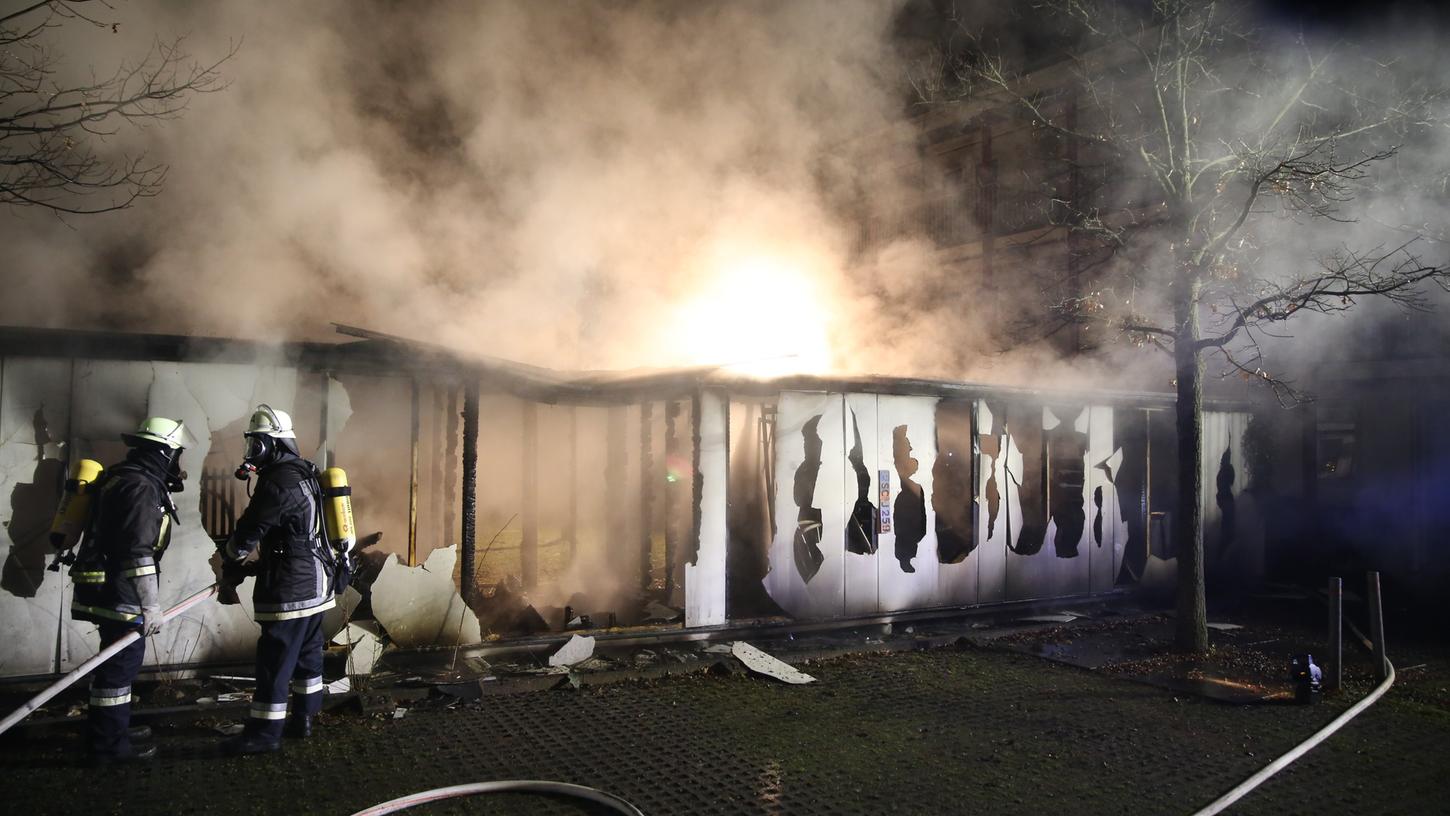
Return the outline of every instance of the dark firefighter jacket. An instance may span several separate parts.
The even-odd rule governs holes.
[[[76,560],[70,571],[74,584],[72,618],[100,623],[104,621],[140,622],[142,609],[138,581],[158,574],[159,565],[169,541],[176,511],[166,487],[164,467],[154,459],[143,456],[133,456],[106,471],[99,488],[87,533],[78,550]]]
[[[256,582],[253,594],[254,617],[260,622],[303,618],[326,611],[334,606],[331,562],[321,525],[318,471],[311,462],[293,455],[259,470],[256,490],[223,551],[224,560],[233,570],[256,554]]]

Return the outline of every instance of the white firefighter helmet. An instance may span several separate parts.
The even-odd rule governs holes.
[[[287,412],[275,409],[266,404],[259,404],[256,411],[251,416],[246,435],[260,434],[277,439],[296,439],[291,417]]]
[[[130,448],[145,442],[158,444],[170,450],[180,450],[189,446],[190,436],[186,430],[182,421],[161,417],[151,417],[143,421],[135,433],[122,433],[121,438]]]

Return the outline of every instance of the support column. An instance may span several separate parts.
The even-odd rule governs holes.
[[[653,426],[653,403],[644,401],[641,405],[640,439],[641,443],[640,474],[640,500],[641,536],[639,562],[639,586],[647,591],[651,584],[651,567],[655,474],[652,448]]]
[[[436,384],[431,387],[431,410],[429,439],[430,477],[428,483],[428,502],[429,516],[425,528],[435,548],[451,546],[451,542],[447,540],[447,530],[444,526],[444,492],[445,468],[443,450],[444,444],[443,439],[444,389]]]
[[[476,592],[475,559],[476,492],[477,472],[477,450],[479,426],[479,386],[476,379],[465,385],[463,421],[462,487],[460,544],[461,572],[460,581],[462,594],[465,602],[470,602]]]
[[[1342,578],[1332,576],[1328,581],[1328,639],[1325,660],[1323,686],[1325,693],[1337,692],[1342,681],[1342,608],[1343,601]]]
[[[523,436],[521,469],[523,480],[522,537],[520,555],[522,584],[527,590],[536,587],[538,579],[538,493],[537,460],[538,434],[537,403],[525,402],[523,406]]]
[[[408,566],[417,566],[417,531],[418,509],[420,418],[420,398],[418,381],[415,377],[411,382],[410,448],[411,452],[410,467],[409,496]]]
[[[443,530],[448,531],[456,530],[459,493],[459,452],[458,447],[460,414],[459,399],[459,387],[454,385],[449,387],[447,394],[447,415],[446,432],[447,438],[445,487]]]
[[[1367,574],[1367,600],[1376,673],[1377,678],[1382,681],[1388,676],[1388,664],[1382,610],[1380,579],[1378,571],[1372,571]]]
[[[677,521],[679,488],[678,475],[670,470],[680,459],[680,445],[678,437],[678,420],[680,412],[680,402],[670,399],[666,404],[666,414],[665,451],[667,478],[665,492],[665,585],[668,601],[672,603],[677,584],[675,567],[677,560],[678,541],[680,533]]]

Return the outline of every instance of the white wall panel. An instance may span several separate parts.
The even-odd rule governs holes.
[[[781,395],[777,409],[775,434],[776,456],[776,528],[769,555],[770,568],[764,582],[769,595],[792,616],[805,619],[836,617],[844,613],[845,534],[847,511],[845,493],[846,450],[843,443],[843,401],[842,395],[788,392]],[[818,556],[808,545],[815,540],[814,517],[817,511],[820,517]],[[802,508],[801,500],[810,499]]]
[[[987,402],[980,400],[976,404],[978,437],[977,494],[977,547],[972,556],[978,563],[978,603],[997,603],[1005,599],[1009,508],[1007,485],[1008,439],[1005,434],[993,435],[994,423],[999,426],[1005,418],[995,415]]]
[[[1247,413],[1205,411],[1203,417],[1203,457],[1200,465],[1202,522],[1204,544],[1205,570],[1211,575],[1232,575],[1235,583],[1249,584],[1263,576],[1262,525],[1251,495],[1243,442],[1251,416]]]
[[[882,395],[878,399],[878,492],[881,471],[885,473],[890,487],[891,532],[879,535],[879,608],[884,612],[929,608],[941,604],[938,594],[938,567],[934,512],[932,508],[932,472],[936,455],[935,430],[935,398]],[[921,486],[924,526],[914,555],[907,560],[903,549],[901,512],[906,504],[901,500],[903,476]],[[898,450],[897,429],[901,429],[910,451]],[[902,562],[908,562],[913,572],[907,572]],[[908,520],[908,531],[916,525]]]
[[[872,508],[871,526],[861,532],[875,544],[879,540],[880,507],[877,477],[881,464],[877,426],[877,396],[868,394],[848,394],[844,396],[843,447],[847,453],[847,461],[843,468],[844,504],[847,525],[852,523],[851,512],[860,497],[858,478],[849,454],[856,442],[856,430],[859,429],[862,450],[861,461],[867,475],[866,498]],[[881,560],[888,558],[878,547],[874,553],[864,554],[847,551],[844,556],[845,610],[846,615],[868,615],[879,611],[878,580]]]
[[[703,626],[723,624],[726,619],[726,581],[727,501],[729,437],[728,402],[724,396],[713,392],[705,392],[701,395],[699,423],[700,433],[699,468],[702,478],[700,512],[699,545],[696,562],[685,566],[686,626]]]
[[[1112,591],[1118,573],[1127,533],[1113,480],[1120,468],[1123,456],[1115,444],[1113,408],[1105,406],[1091,406],[1090,411],[1087,486],[1088,535],[1086,545],[1090,566],[1090,592],[1099,593]]]
[[[938,548],[946,547],[941,538],[944,509],[956,516],[964,541],[957,546],[971,548],[965,558],[954,563],[939,563],[937,599],[941,605],[970,605],[978,601],[979,568],[981,557],[974,546],[977,542],[974,518],[977,494],[974,476],[975,426],[971,402],[942,400],[937,403],[935,421],[936,425],[937,457],[933,470],[933,505],[937,513],[934,526],[938,536]]]
[[[65,613],[65,573],[46,571],[52,552],[47,535],[69,465],[66,448],[70,429],[70,395],[72,368],[70,360],[11,358],[0,360],[0,529],[0,562],[4,562],[0,600],[0,677],[50,673],[55,668],[58,636]]]

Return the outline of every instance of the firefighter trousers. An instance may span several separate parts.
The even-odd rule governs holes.
[[[280,739],[288,712],[289,691],[292,702],[291,711],[294,717],[315,715],[321,709],[323,692],[322,621],[324,616],[320,613],[301,618],[271,622],[260,622],[261,630],[256,656],[256,686],[245,731],[271,740]]]
[[[130,753],[131,746],[128,734],[132,685],[143,663],[145,651],[145,637],[138,639],[105,661],[92,675],[87,716],[87,742],[89,751],[95,756],[122,756]],[[137,628],[134,624],[117,622],[98,623],[102,650]]]

